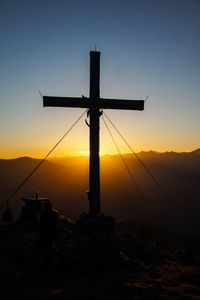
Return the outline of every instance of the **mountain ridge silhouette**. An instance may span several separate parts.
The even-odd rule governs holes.
[[[154,224],[166,228],[169,224],[174,231],[188,233],[199,233],[200,223],[199,218],[200,206],[199,204],[200,192],[198,187],[200,175],[199,167],[200,163],[199,148],[191,152],[184,153],[169,152],[161,153],[153,151],[144,151],[137,154],[160,183],[171,199],[166,200],[151,179],[133,155],[128,153],[123,155],[149,207]],[[80,213],[88,210],[87,196],[86,192],[88,188],[88,157],[65,157],[48,159],[11,201],[11,205],[16,217],[19,215],[22,203],[19,198],[32,195],[37,190],[42,196],[46,196],[52,199],[54,206],[65,215],[73,219],[77,218]],[[141,200],[138,195],[122,162],[118,155],[106,155],[101,158],[101,189],[102,211],[117,218],[128,218],[136,220],[140,222],[148,222],[148,217]],[[21,157],[13,159],[0,159],[0,180],[1,204],[7,198],[38,163],[41,160],[27,157]],[[175,207],[171,204],[174,203]]]

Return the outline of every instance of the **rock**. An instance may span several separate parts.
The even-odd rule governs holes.
[[[154,285],[150,286],[144,289],[143,295],[144,299],[145,300],[160,300],[161,298],[160,296],[161,292],[161,288],[157,285]]]

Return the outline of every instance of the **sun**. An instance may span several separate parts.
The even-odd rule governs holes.
[[[78,156],[89,157],[89,150],[87,151],[77,151],[73,152],[73,156]],[[103,151],[100,151],[99,156],[103,156],[107,154]]]

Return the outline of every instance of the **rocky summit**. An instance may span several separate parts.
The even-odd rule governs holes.
[[[48,235],[49,229],[45,233],[40,220],[36,218],[34,223],[20,219],[16,222],[7,224],[0,224],[0,272],[1,286],[0,293],[1,299],[48,299],[52,300],[63,299],[154,299],[200,299],[200,256],[197,250],[194,254],[190,248],[176,249],[172,251],[165,251],[153,242],[146,239],[143,231],[139,238],[125,232],[119,232],[119,226],[112,217],[103,215],[93,216],[83,213],[75,223],[68,219],[63,217],[58,218],[55,232],[52,239],[44,238],[44,233]]]

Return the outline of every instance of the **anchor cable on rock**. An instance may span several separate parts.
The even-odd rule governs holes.
[[[169,196],[160,183],[155,177],[152,173],[144,163],[140,157],[138,155],[133,149],[127,141],[119,131],[117,128],[105,112],[104,113],[104,114],[106,118],[110,123],[114,129],[115,129],[118,134],[123,140],[131,151],[135,156],[136,158],[140,163],[146,171],[150,177],[151,177],[153,181],[159,189],[162,194],[166,200],[170,203],[173,208],[175,208],[178,213],[182,216],[182,212],[178,209],[177,205]]]
[[[86,113],[88,110],[87,108],[78,118],[71,126],[67,131],[53,147],[46,155],[43,159],[40,160],[40,161],[33,169],[25,178],[19,185],[15,190],[2,205],[1,207],[1,211],[6,205],[8,208],[10,200],[15,196],[15,195],[22,187],[30,178],[40,167],[46,160],[49,156],[62,141],[75,126],[81,119]]]
[[[114,143],[117,150],[127,170],[128,174],[129,174],[134,186],[135,186],[137,192],[141,201],[143,204],[145,212],[148,217],[148,219],[152,222],[153,220],[152,215],[144,197],[135,179],[126,162],[115,140],[109,128],[107,123],[106,123],[105,119],[102,114],[102,119],[110,135],[113,142]]]

